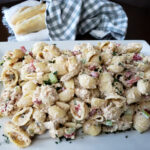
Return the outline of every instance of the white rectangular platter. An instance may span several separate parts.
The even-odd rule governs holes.
[[[150,150],[150,131],[149,131],[145,133],[141,134],[136,131],[126,131],[126,132],[114,134],[103,134],[99,136],[95,137],[89,136],[84,136],[84,138],[79,137],[71,143],[65,140],[58,144],[54,143],[59,140],[55,140],[49,137],[48,133],[45,134],[40,136],[37,136],[30,147],[24,149],[29,150]],[[0,42],[0,58],[3,58],[2,57],[6,51],[13,50],[16,48],[20,48],[20,46],[24,46],[29,50],[31,50],[31,46],[36,42],[31,41],[33,42]],[[54,41],[52,42],[48,42],[46,43],[53,44],[57,44],[58,47],[62,49],[73,49],[73,46],[80,43],[91,43],[94,45],[101,41]],[[20,149],[15,146],[16,145],[10,144],[6,144],[4,141],[4,137],[2,136],[3,132],[3,124],[5,123],[7,119],[0,119],[0,127],[1,125],[0,132],[0,150],[15,150]],[[141,43],[143,46],[142,52],[146,55],[150,55],[150,47],[146,41],[140,40],[127,40],[123,41],[114,41],[118,43],[123,43],[136,42]],[[128,136],[128,138],[125,137]]]

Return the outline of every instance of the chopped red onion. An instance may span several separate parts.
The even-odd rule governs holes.
[[[93,110],[89,112],[89,115],[90,117],[96,114],[97,110],[98,109],[91,109]]]
[[[27,51],[25,47],[23,46],[20,47],[20,48],[23,53],[26,53]]]
[[[80,109],[80,105],[79,104],[76,106],[75,107],[76,112],[78,112]]]
[[[128,72],[125,72],[125,77],[128,78],[132,76],[133,74],[134,76],[134,73],[130,71],[126,71]]]
[[[127,84],[129,84],[131,86],[135,83],[141,78],[139,77],[133,77],[132,79],[128,80],[127,79]]]
[[[91,65],[87,68],[90,70],[95,70],[96,68],[96,66],[92,65]]]
[[[65,138],[70,138],[75,135],[75,132],[73,132],[73,133],[69,135],[67,134],[64,135]]]
[[[122,44],[117,43],[116,42],[116,46],[118,47]]]
[[[81,52],[79,51],[74,51],[71,53],[75,56],[81,54]]]
[[[35,72],[36,70],[36,68],[32,62],[30,65],[30,68],[31,72]]]
[[[133,56],[133,60],[136,61],[142,60],[142,57],[138,54],[137,53]]]
[[[33,102],[39,105],[42,104],[42,101],[41,101],[37,99]]]
[[[31,52],[29,52],[29,54],[32,58],[33,57],[33,53]]]
[[[95,78],[99,77],[99,73],[97,72],[92,71],[91,74],[92,77],[97,77]]]

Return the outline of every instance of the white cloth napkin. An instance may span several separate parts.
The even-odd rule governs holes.
[[[17,41],[40,41],[49,40],[48,29],[44,29],[38,32],[28,34],[24,35],[19,35],[14,33],[14,27],[11,23],[11,18],[14,13],[19,9],[22,7],[29,6],[34,6],[39,4],[40,2],[38,1],[32,0],[28,0],[26,1],[21,3],[11,7],[12,8],[5,9],[3,10],[4,16],[4,21],[2,22],[5,22],[5,25],[7,21],[7,25],[13,32]],[[9,38],[10,40],[14,38]]]

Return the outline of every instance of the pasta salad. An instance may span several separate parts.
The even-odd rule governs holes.
[[[21,48],[10,51],[5,54],[0,64],[2,68],[0,80],[2,81],[4,88],[1,93],[0,100],[0,117],[10,117],[10,121],[5,124],[4,129],[5,134],[9,137],[10,141],[20,147],[28,147],[35,135],[40,135],[48,131],[51,138],[55,138],[64,137],[68,139],[75,139],[77,131],[81,128],[85,134],[96,136],[101,134],[110,132],[123,131],[134,128],[141,133],[148,130],[150,127],[150,56],[145,56],[140,53],[142,45],[138,43],[130,43],[123,45],[114,42],[104,41],[95,46],[88,43],[75,46],[72,51],[68,50],[60,50],[55,44],[51,45],[43,42],[39,42],[34,44],[31,51],[27,51],[23,45]]]

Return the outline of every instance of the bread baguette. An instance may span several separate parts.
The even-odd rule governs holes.
[[[46,28],[45,19],[45,13],[41,13],[41,14],[36,15],[28,19],[22,20],[24,21],[19,22],[15,25],[14,30],[16,34],[27,34],[32,32],[36,32],[38,31]]]
[[[46,8],[46,4],[39,4],[41,5],[37,5],[32,7],[27,6],[20,9],[12,16],[12,18],[11,22],[14,26],[17,22],[21,22],[21,21],[32,17],[38,14],[43,13],[45,12]]]

